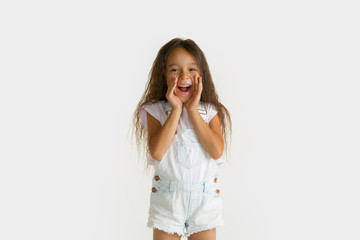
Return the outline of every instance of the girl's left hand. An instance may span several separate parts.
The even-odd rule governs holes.
[[[197,111],[198,105],[200,101],[201,95],[203,88],[202,81],[202,77],[197,75],[194,75],[194,84],[193,86],[194,88],[192,96],[185,104],[185,106],[188,112],[195,111]]]

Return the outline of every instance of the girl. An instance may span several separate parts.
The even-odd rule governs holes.
[[[189,39],[183,40],[176,37],[166,44],[160,49],[151,69],[146,89],[138,105],[134,115],[135,130],[138,146],[146,143],[148,163],[154,167],[155,171],[153,178],[148,221],[147,226],[153,229],[153,240],[174,239],[180,239],[180,236],[189,236],[189,240],[216,240],[216,227],[223,225],[221,191],[219,185],[219,164],[223,163],[223,152],[227,137],[227,127],[231,131],[231,119],[228,111],[219,101],[205,56],[196,43]]]

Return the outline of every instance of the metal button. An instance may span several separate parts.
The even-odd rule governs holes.
[[[158,190],[154,187],[152,189],[153,194],[154,193]]]
[[[216,176],[214,179],[215,184],[216,183],[218,182],[218,178]]]
[[[220,189],[217,189],[216,192],[218,194],[220,194]]]
[[[156,181],[160,180],[160,177],[156,175],[154,178]]]

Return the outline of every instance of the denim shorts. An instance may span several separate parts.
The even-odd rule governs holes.
[[[177,180],[173,180],[167,179],[157,173],[156,172],[152,182],[152,189],[150,197],[150,201],[149,216],[147,226],[150,228],[156,228],[171,234],[176,234],[187,237],[194,233],[215,228],[224,224],[222,216],[222,201],[218,175],[202,182],[188,182]]]

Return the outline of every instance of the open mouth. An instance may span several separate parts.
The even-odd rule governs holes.
[[[178,89],[182,92],[189,92],[191,87],[191,85],[178,85]]]

